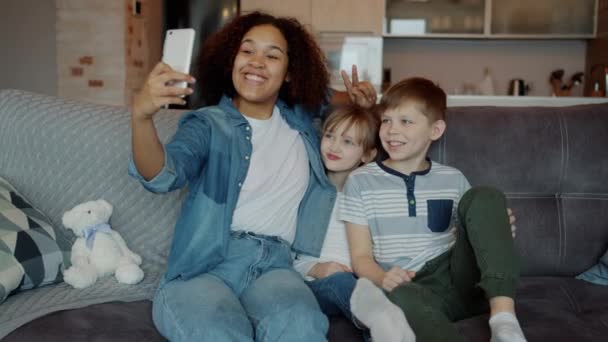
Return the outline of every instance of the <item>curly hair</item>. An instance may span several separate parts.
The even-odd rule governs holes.
[[[232,81],[232,68],[243,37],[253,27],[263,25],[272,25],[280,31],[287,42],[288,50],[288,73],[290,77],[290,81],[283,84],[279,92],[279,98],[291,106],[298,104],[302,105],[308,110],[316,112],[327,100],[329,76],[324,55],[313,37],[296,19],[277,17],[261,12],[254,12],[244,15],[238,16],[206,40],[201,49],[196,66],[195,76],[199,81],[197,86],[206,105],[216,105],[224,94],[233,97],[237,94]]]

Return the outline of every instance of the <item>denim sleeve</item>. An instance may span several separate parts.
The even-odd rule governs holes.
[[[149,191],[156,193],[166,193],[181,188],[198,176],[200,170],[206,159],[208,151],[209,130],[209,125],[194,114],[188,114],[180,120],[179,128],[168,144],[163,146],[164,154],[165,155],[163,168],[155,177],[149,180],[145,180],[138,171],[134,163],[131,155],[129,162],[129,174],[140,181],[141,184]]]
[[[140,174],[135,165],[132,154],[129,159],[128,171],[129,175],[137,179],[143,186],[147,190],[154,193],[164,193],[169,192],[176,178],[175,166],[173,162],[170,158],[167,158],[166,146],[163,146],[165,157],[163,168],[161,170],[155,177],[150,180],[147,180]]]

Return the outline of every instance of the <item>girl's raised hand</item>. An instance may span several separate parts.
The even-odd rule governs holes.
[[[352,69],[352,82],[345,70],[341,70],[341,75],[349,97],[352,103],[356,104],[364,108],[371,108],[375,104],[377,100],[377,96],[376,91],[372,84],[368,81],[359,81],[357,66],[353,64]]]
[[[140,91],[134,95],[132,106],[132,115],[134,119],[151,119],[153,116],[162,106],[170,104],[185,104],[184,96],[192,93],[192,89],[188,87],[184,88],[173,86],[174,82],[184,81],[190,84],[196,82],[192,76],[175,71],[168,65],[160,61],[152,70],[145,81]]]

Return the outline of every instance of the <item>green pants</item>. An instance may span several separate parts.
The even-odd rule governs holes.
[[[388,294],[389,299],[401,308],[420,342],[451,341],[465,341],[451,322],[488,312],[488,299],[497,296],[514,297],[517,282],[519,275],[519,263],[516,256],[507,213],[505,196],[498,190],[486,187],[480,187],[468,190],[461,199],[458,208],[458,218],[459,224],[455,246],[449,251],[426,263],[412,281],[396,288]]]

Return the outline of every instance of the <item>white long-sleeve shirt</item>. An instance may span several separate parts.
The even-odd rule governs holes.
[[[294,261],[294,267],[306,280],[313,280],[313,277],[308,276],[308,273],[315,264],[326,262],[338,262],[352,269],[350,253],[346,233],[345,223],[337,219],[338,215],[338,207],[342,197],[342,193],[338,191],[337,196],[332,212],[324,243],[319,258],[305,255],[297,255]]]

